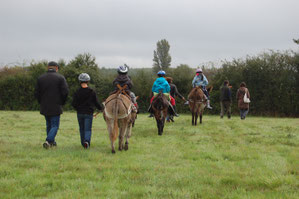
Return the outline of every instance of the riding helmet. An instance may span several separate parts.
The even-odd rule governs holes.
[[[122,65],[118,67],[118,73],[126,74],[127,73],[129,69],[127,65],[122,66]]]
[[[160,76],[165,76],[166,74],[166,72],[162,70],[158,71],[157,75]]]
[[[201,69],[197,69],[196,72],[197,73],[202,73],[202,70]]]
[[[86,73],[81,73],[78,78],[79,81],[82,82],[86,82],[90,81],[90,76]]]

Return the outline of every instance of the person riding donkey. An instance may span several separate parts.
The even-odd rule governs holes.
[[[115,78],[113,82],[114,90],[111,94],[112,94],[118,91],[119,89],[118,85],[122,88],[126,87],[125,88],[125,92],[130,96],[131,100],[134,105],[134,110],[132,110],[137,112],[138,108],[138,104],[137,103],[135,94],[131,91],[132,87],[133,87],[133,83],[129,76],[127,74],[129,70],[129,68],[125,63],[124,66],[119,66],[117,72],[118,72],[118,76]]]
[[[156,95],[157,96],[161,90],[165,96],[166,96],[168,100],[171,100],[170,93],[170,86],[166,79],[165,80],[165,75],[166,75],[165,71],[161,70],[157,73],[158,78],[155,81],[152,87],[152,89],[153,97],[152,97],[150,102],[150,106],[148,110],[149,113],[150,111],[150,116],[148,117],[153,117],[152,103]],[[170,103],[170,111],[174,116],[178,117],[178,116],[174,109],[172,105]]]
[[[207,100],[207,107],[208,109],[212,109],[212,107],[210,105],[210,101],[209,94],[206,88],[207,84],[208,86],[208,81],[206,77],[203,73],[201,69],[197,69],[196,71],[196,75],[193,80],[192,83],[192,87],[194,88],[200,86],[201,86]]]

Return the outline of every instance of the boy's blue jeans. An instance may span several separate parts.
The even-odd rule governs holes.
[[[46,122],[46,128],[47,136],[46,141],[50,142],[48,143],[53,143],[55,142],[55,138],[59,128],[60,120],[60,115],[56,116],[45,116]]]
[[[81,141],[81,145],[84,146],[84,142],[88,142],[89,146],[90,144],[92,129],[92,127],[93,115],[85,114],[77,114],[77,117],[79,125],[80,135]]]

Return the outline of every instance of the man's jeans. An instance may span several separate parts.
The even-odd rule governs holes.
[[[92,127],[93,115],[85,114],[77,114],[77,117],[79,125],[80,135],[81,141],[81,145],[84,146],[84,142],[88,142],[89,146],[90,144],[92,129]]]
[[[241,119],[245,119],[245,118],[249,111],[249,109],[240,109],[240,115]]]
[[[55,138],[58,130],[59,129],[60,119],[60,115],[56,116],[45,116],[46,122],[46,128],[47,136],[46,141],[47,141],[52,144],[55,142]]]

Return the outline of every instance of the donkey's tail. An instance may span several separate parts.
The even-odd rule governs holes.
[[[118,108],[119,110],[118,102],[118,98],[120,97],[117,97],[115,101],[115,106],[113,115],[114,117],[114,121],[113,132],[112,130],[113,134],[113,141],[115,141],[117,139],[119,130],[118,123]]]

